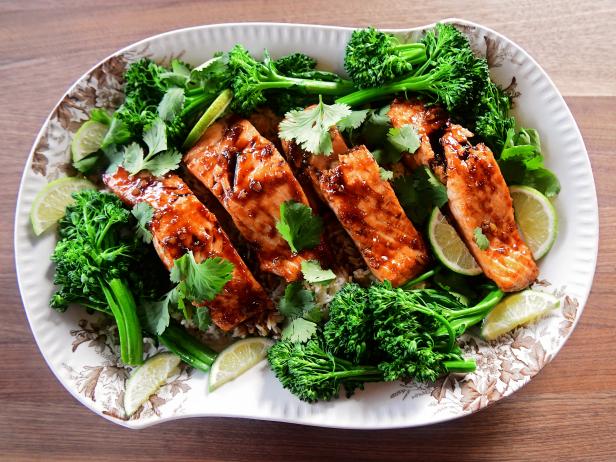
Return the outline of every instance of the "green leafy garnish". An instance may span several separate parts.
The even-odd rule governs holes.
[[[393,172],[389,170],[387,170],[381,167],[379,167],[381,180],[382,179],[386,181],[392,180],[394,176]]]
[[[294,343],[304,343],[314,336],[317,330],[317,324],[302,318],[296,318],[282,330],[282,339]]]
[[[170,321],[169,306],[173,303],[177,303],[177,291],[169,291],[161,301],[148,301],[142,302],[142,307],[144,326],[147,331],[156,335],[161,335],[168,326]]]
[[[329,269],[325,270],[323,269],[318,261],[314,260],[304,260],[301,264],[301,270],[305,280],[311,283],[318,283],[322,284],[327,283],[335,279],[336,277],[335,273]]]
[[[158,113],[161,119],[166,122],[173,121],[174,118],[180,114],[185,100],[184,92],[183,88],[171,87],[164,95],[158,106]]]
[[[234,265],[228,261],[219,257],[209,258],[199,263],[196,262],[192,251],[189,251],[181,257],[175,260],[170,273],[170,280],[181,285],[181,291],[185,297],[192,301],[206,301],[214,299],[218,293],[222,290],[226,283],[232,279],[232,273],[234,269]]]
[[[280,221],[276,222],[276,227],[280,234],[287,242],[293,252],[297,252],[317,246],[321,242],[322,222],[320,217],[312,214],[312,210],[308,205],[293,201],[288,201],[281,204],[280,209]]]
[[[524,185],[532,187],[538,190],[548,197],[555,197],[560,191],[560,183],[556,175],[544,166],[539,135],[535,129],[523,128],[516,133],[513,129],[509,129],[498,163],[506,182],[510,185]]]
[[[366,118],[369,111],[368,109],[364,110],[353,111],[347,116],[342,119],[337,123],[337,127],[340,131],[353,130],[359,128],[362,124]]]
[[[208,307],[196,307],[196,313],[195,315],[197,328],[202,331],[206,331],[210,326],[212,322],[209,311]]]
[[[140,202],[134,206],[131,212],[136,219],[137,223],[135,230],[136,235],[146,243],[152,243],[152,235],[148,227],[153,218],[154,208],[145,202]]]
[[[320,97],[319,103],[312,108],[305,110],[293,110],[288,113],[285,119],[279,124],[279,134],[280,138],[288,141],[293,141],[300,146],[303,150],[316,155],[328,155],[332,153],[333,149],[331,137],[329,131],[331,127],[336,125],[352,114],[351,110],[348,105],[338,104],[328,105],[323,103]]]
[[[143,170],[148,170],[155,176],[161,176],[168,172],[178,168],[182,158],[182,154],[178,151],[174,149],[167,150],[157,155],[153,154],[144,155],[144,151],[138,144],[133,142],[127,146],[124,151],[122,164],[127,171],[133,175],[138,173]]]
[[[428,167],[423,167],[414,171],[411,175],[396,178],[393,182],[394,189],[401,205],[414,223],[419,224],[423,224],[430,214],[434,207],[442,207],[448,200],[446,187],[432,174]]]
[[[137,142],[132,142],[124,149],[122,165],[132,175],[136,174],[143,170],[148,170],[155,176],[160,176],[172,170],[177,169],[182,158],[182,154],[174,148],[167,149],[167,141],[165,124],[160,118],[156,118],[145,132],[143,138],[144,143],[148,146],[148,153],[146,156],[143,149]]]
[[[303,288],[302,284],[299,282],[294,282],[286,286],[284,295],[281,299],[278,306],[278,311],[287,318],[293,319],[304,316],[304,314],[309,313],[315,305],[314,302],[314,295],[312,291]]]
[[[397,128],[390,128],[388,132],[387,138],[392,147],[398,154],[407,153],[413,154],[420,145],[420,140],[415,128],[408,123]]]
[[[477,227],[473,230],[473,237],[475,242],[479,248],[479,249],[483,250],[487,250],[489,247],[489,241],[487,237],[483,233],[481,228]]]

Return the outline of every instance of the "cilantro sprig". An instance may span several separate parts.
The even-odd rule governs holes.
[[[173,307],[177,307],[183,314],[185,319],[192,319],[201,330],[206,330],[210,323],[209,312],[206,307],[196,307],[194,316],[190,305],[194,302],[200,302],[209,301],[215,298],[232,278],[234,265],[228,261],[219,257],[209,258],[199,263],[195,261],[194,254],[190,251],[181,257],[176,259],[170,273],[170,280],[178,284],[159,301],[145,304],[144,311],[145,323],[149,330],[158,335],[162,334],[169,324],[170,320],[169,310]]]
[[[276,228],[289,245],[292,251],[296,253],[302,250],[312,248],[316,246],[320,243],[323,224],[320,217],[312,213],[312,209],[307,205],[294,201],[288,201],[281,204],[280,209],[280,219],[276,224]]]
[[[475,242],[481,251],[482,250],[487,250],[489,247],[489,241],[487,237],[485,235],[480,227],[476,227],[473,231],[473,237]]]
[[[136,204],[131,211],[132,215],[136,218],[137,222],[135,229],[135,234],[144,242],[148,244],[152,242],[152,235],[149,229],[149,225],[153,218],[154,208],[145,202],[141,202]]]
[[[348,105],[342,104],[325,105],[319,96],[319,103],[310,109],[302,110],[293,110],[287,113],[285,119],[279,124],[279,135],[281,139],[294,142],[307,152],[317,155],[330,155],[333,151],[333,147],[329,129],[339,124],[341,128],[357,128],[366,117],[367,111],[352,111]]]

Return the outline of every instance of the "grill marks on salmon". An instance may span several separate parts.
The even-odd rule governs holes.
[[[365,146],[359,146],[349,150],[337,130],[333,127],[331,131],[334,151],[330,156],[309,156],[293,143],[284,142],[283,146],[288,156],[296,165],[302,162],[318,193],[333,211],[344,228],[354,242],[372,273],[380,280],[388,280],[395,286],[399,286],[421,272],[430,261],[424,241],[405,214],[389,182],[381,178],[379,166]]]
[[[439,155],[435,153],[432,147],[430,137],[440,131],[445,125],[447,121],[447,114],[441,107],[434,105],[427,108],[422,101],[416,99],[410,100],[395,99],[391,104],[388,115],[394,128],[399,128],[405,125],[412,125],[415,129],[420,139],[420,147],[413,153],[405,153],[402,157],[404,164],[412,170],[422,166],[430,167],[439,179],[445,183],[445,176],[444,161]]]
[[[168,269],[172,268],[174,261],[191,249],[197,262],[213,257],[222,257],[234,265],[232,278],[215,298],[202,304],[208,306],[213,322],[223,330],[228,331],[245,321],[255,317],[271,309],[271,301],[262,287],[256,280],[236,251],[215,217],[196,197],[179,176],[168,174],[161,178],[143,172],[137,175],[131,176],[120,166],[114,175],[104,175],[103,179],[106,185],[127,205],[131,206],[144,201],[154,208],[154,213],[150,228],[157,253]]]
[[[515,222],[512,201],[509,191],[498,165],[491,151],[483,144],[472,146],[467,139],[473,134],[459,125],[449,124],[441,140],[447,164],[446,171],[449,209],[462,238],[487,277],[494,281],[501,290],[508,292],[519,291],[529,286],[538,277],[538,268],[532,256],[531,251],[522,239]],[[489,248],[483,251],[475,244],[474,233],[475,228],[480,228],[489,241]]]
[[[326,260],[327,251],[323,240],[317,248],[294,253],[275,227],[280,217],[280,205],[289,200],[309,205],[307,197],[288,164],[273,144],[262,136],[248,120],[228,118],[217,122],[210,127],[195,146],[185,155],[184,161],[189,171],[207,187],[227,210],[241,234],[256,249],[261,269],[283,277],[288,283],[301,278],[301,261],[306,260]]]

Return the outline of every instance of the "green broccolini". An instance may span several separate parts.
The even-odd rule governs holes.
[[[303,54],[289,55],[282,63],[282,67],[290,73],[301,77],[283,75],[278,68],[276,62],[272,60],[266,50],[263,62],[255,60],[243,46],[237,45],[227,54],[229,75],[231,76],[231,87],[234,93],[233,109],[240,114],[248,114],[261,105],[266,104],[269,93],[276,90],[289,90],[300,95],[328,95],[339,96],[349,93],[353,88],[353,84],[338,77],[334,74],[307,70],[310,63]],[[328,80],[323,80],[326,75]]]
[[[272,346],[268,352],[268,360],[275,374],[283,386],[288,389],[302,400],[309,402],[321,400],[330,400],[337,397],[343,384],[348,395],[352,394],[355,389],[362,387],[364,382],[377,381],[382,381],[383,377],[381,372],[377,367],[356,365],[346,360],[339,358],[328,352],[319,340],[313,339],[304,344],[287,341],[281,341]]]
[[[390,81],[395,80],[408,74],[420,64],[424,63],[427,59],[424,43],[401,43],[394,35],[382,32],[371,27],[366,29],[354,30],[346,48],[344,63],[345,68],[355,85],[359,88],[368,88],[378,86]]]
[[[330,351],[334,354],[345,358],[356,363],[364,362],[369,357],[374,354],[375,349],[372,320],[369,303],[365,289],[354,283],[348,283],[343,286],[330,303],[329,308],[329,318],[323,329],[323,336]]]
[[[129,231],[131,216],[129,211],[123,208],[119,199],[109,194],[91,190],[74,193],[75,203],[67,208],[65,216],[60,220],[58,231],[60,239],[51,258],[56,265],[54,283],[60,287],[51,299],[51,307],[62,312],[73,302],[113,316],[117,323],[120,340],[122,362],[134,365],[142,363],[142,335],[134,296],[129,284],[130,271],[140,255],[139,249],[141,244],[137,237]]]
[[[329,306],[329,319],[323,327],[322,332],[305,344],[281,341],[269,350],[268,358],[274,372],[283,385],[300,398],[307,401],[328,400],[337,397],[342,384],[349,395],[364,382],[375,381],[413,380],[421,382],[432,381],[449,372],[471,372],[475,370],[475,361],[464,359],[456,341],[469,327],[481,321],[504,295],[501,291],[490,287],[487,295],[476,306],[468,307],[447,291],[436,289],[416,289],[412,290],[394,289],[388,281],[365,288],[353,283],[346,284],[335,296]]]
[[[364,69],[362,76],[362,86],[368,87],[339,98],[335,102],[356,106],[388,97],[397,93],[413,92],[424,95],[435,102],[441,103],[448,111],[455,113],[472,106],[479,97],[485,83],[489,78],[486,60],[475,57],[466,37],[453,26],[446,24],[437,24],[434,29],[427,32],[420,42],[425,48],[426,60],[419,66],[402,75],[397,79],[392,79],[393,73],[384,82],[379,78],[367,79],[368,72]],[[353,57],[358,54],[357,43],[347,49],[346,60],[357,64],[354,74],[359,75],[359,62]],[[367,42],[364,62],[369,62],[371,53],[382,53],[381,49],[375,52]]]

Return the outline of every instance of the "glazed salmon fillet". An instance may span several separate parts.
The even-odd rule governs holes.
[[[472,146],[467,139],[473,134],[459,125],[449,124],[441,141],[445,155],[447,168],[446,172],[447,180],[446,184],[449,203],[449,209],[462,238],[487,277],[494,281],[500,289],[506,292],[519,291],[529,286],[538,276],[538,269],[530,250],[521,237],[514,219],[512,200],[507,186],[492,152],[483,144]],[[475,228],[480,228],[489,241],[489,247],[485,250],[480,249],[474,239]]]
[[[444,182],[444,165],[436,157],[430,142],[430,136],[444,127],[447,120],[447,116],[444,110],[437,105],[427,107],[419,100],[409,100],[395,99],[391,104],[388,113],[390,119],[393,127],[399,128],[405,125],[411,125],[415,128],[420,139],[420,145],[416,152],[411,154],[407,153],[403,154],[402,160],[409,168],[413,170],[420,166],[425,166],[430,167],[440,180]]]
[[[156,177],[144,172],[131,176],[120,166],[116,173],[102,177],[105,183],[126,205],[132,206],[144,201],[154,208],[154,214],[150,226],[154,245],[159,256],[168,269],[172,268],[175,260],[191,249],[196,261],[200,262],[211,257],[222,257],[234,265],[232,278],[214,299],[202,304],[208,306],[212,320],[221,329],[228,331],[245,321],[271,309],[271,301],[262,287],[255,279],[235,249],[214,215],[200,202],[180,177],[169,173],[163,177]]]
[[[307,197],[287,162],[272,143],[260,135],[248,120],[230,118],[216,122],[208,129],[199,141],[183,158],[188,170],[207,187],[227,210],[241,234],[256,250],[261,270],[283,277],[288,283],[301,278],[301,261],[306,260],[325,260],[326,248],[323,239],[317,248],[294,253],[275,227],[280,218],[280,207],[284,202],[293,201],[309,205]]]
[[[330,132],[332,137],[334,152],[328,156],[308,156],[293,143],[283,142],[286,154],[298,164],[303,156],[306,166],[306,170],[320,196],[331,208],[346,231],[354,242],[372,273],[380,280],[388,280],[395,286],[401,285],[421,272],[429,262],[427,250],[422,237],[416,230],[405,214],[389,182],[381,178],[379,166],[365,146],[359,146],[349,150],[336,128],[332,128]]]

